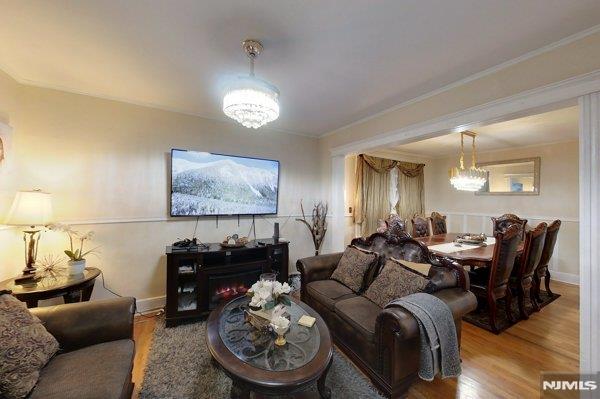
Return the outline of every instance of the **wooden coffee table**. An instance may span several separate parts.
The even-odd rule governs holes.
[[[330,390],[325,385],[326,376],[332,362],[332,343],[329,331],[324,321],[316,312],[303,302],[293,299],[292,304],[288,309],[292,322],[290,330],[286,335],[287,343],[282,347],[274,345],[274,334],[260,332],[245,321],[244,311],[249,301],[249,297],[241,297],[222,305],[212,311],[207,322],[207,346],[213,358],[232,380],[231,398],[249,398],[251,392],[267,395],[291,394],[306,391],[316,384],[319,394],[323,398],[330,398]],[[295,323],[303,313],[316,318],[316,322],[311,329]]]

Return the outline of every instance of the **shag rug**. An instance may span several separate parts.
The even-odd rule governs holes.
[[[497,310],[496,323],[499,333],[520,322],[520,316],[516,294],[512,301],[512,314],[515,321],[511,323],[506,316],[506,303],[503,298],[497,301]],[[463,320],[478,327],[491,331],[492,331],[489,321],[489,314],[487,304],[480,306],[474,311],[463,317]],[[544,290],[540,290],[540,296],[542,300],[539,307],[543,308],[561,296],[558,294],[551,295]],[[533,309],[529,301],[526,302],[526,309],[530,318],[536,317],[536,313]]]
[[[200,322],[185,324],[165,329],[163,317],[157,321],[140,394],[141,399],[189,399],[203,398],[210,399],[229,398],[231,380],[218,367],[212,360],[205,342],[205,322]],[[367,378],[360,373],[357,368],[334,349],[334,359],[326,380],[326,385],[331,388],[333,398],[354,399],[383,399]],[[315,386],[314,389],[314,398],[319,397]]]

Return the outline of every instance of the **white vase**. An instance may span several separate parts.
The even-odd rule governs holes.
[[[72,261],[68,261],[68,271],[69,275],[75,275],[82,274],[85,268],[86,262],[85,258],[84,260]]]

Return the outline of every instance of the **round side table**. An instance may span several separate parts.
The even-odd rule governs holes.
[[[10,290],[16,298],[26,303],[28,308],[38,307],[38,301],[62,296],[65,303],[88,301],[91,296],[96,278],[100,275],[101,271],[97,268],[90,267],[85,269],[83,273],[76,275],[68,275],[66,270],[54,275],[46,275],[39,280],[34,282],[21,284],[15,284],[14,279],[10,279],[0,282],[0,290]]]

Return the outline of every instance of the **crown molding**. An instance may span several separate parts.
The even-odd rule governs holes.
[[[600,24],[587,29],[537,49],[474,74],[409,100],[366,117],[357,120],[328,132],[316,136],[321,138],[333,135],[354,126],[397,110],[422,101],[453,89],[473,81],[492,74],[542,54],[571,43],[596,33],[600,31]]]
[[[534,109],[574,98],[600,90],[600,69],[592,72],[529,90],[449,114],[441,116],[394,130],[359,140],[330,149],[330,156],[337,156],[372,150],[380,147],[400,145],[405,143],[427,139],[457,131],[457,127],[464,129],[475,123],[487,122],[505,116],[517,113],[527,109]]]

